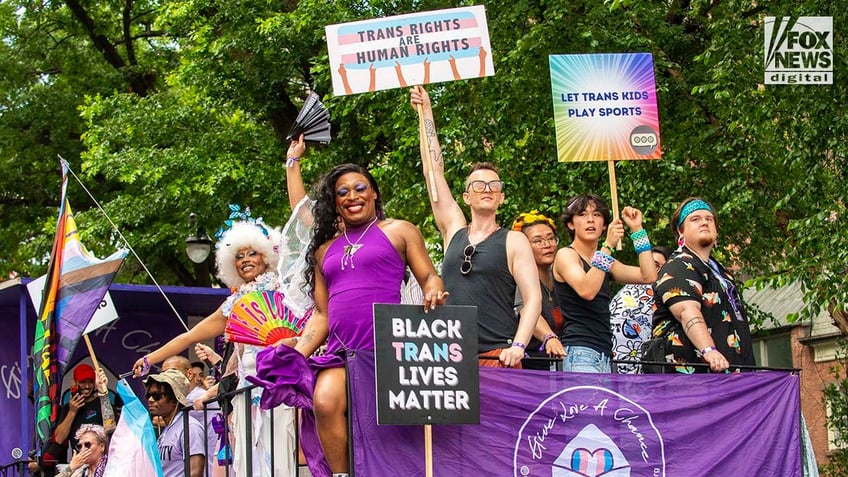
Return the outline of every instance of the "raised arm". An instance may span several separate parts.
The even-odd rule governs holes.
[[[436,132],[431,102],[426,90],[421,86],[414,86],[410,93],[412,106],[420,111],[424,132],[420,135],[421,139],[420,149],[421,153],[422,166],[428,191],[435,191],[435,198],[432,192],[428,194],[435,221],[443,238],[446,249],[449,240],[458,229],[466,226],[465,216],[453,196],[444,174],[444,160]]]
[[[161,347],[146,356],[147,364],[144,357],[137,360],[133,366],[133,375],[137,377],[148,371],[145,367],[145,364],[150,365],[156,364],[187,349],[193,344],[212,339],[224,332],[226,325],[226,319],[220,307],[216,311],[189,330],[177,336]]]
[[[618,261],[614,262],[610,271],[612,278],[620,283],[639,283],[644,284],[653,283],[657,278],[657,268],[653,260],[650,244],[642,226],[642,212],[635,208],[629,206],[624,208],[621,215],[623,220],[628,227],[631,233],[631,237],[643,236],[638,244],[634,242],[634,244],[637,248],[639,263],[639,267],[622,264]]]
[[[290,207],[293,212],[297,204],[306,196],[306,192],[301,172],[300,160],[305,153],[306,147],[303,133],[297,139],[293,139],[288,148],[286,156],[286,181]]]

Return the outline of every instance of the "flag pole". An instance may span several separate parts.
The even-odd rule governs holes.
[[[182,318],[177,310],[146,265],[141,259],[117,226],[112,220],[96,199],[70,167],[70,163],[60,155],[57,155],[68,171],[77,181],[96,206],[107,220],[129,250],[138,261],[152,281],[169,306],[180,323],[187,332],[189,328],[186,323]]]
[[[433,477],[433,460],[432,437],[432,425],[428,424],[424,424],[425,442],[425,477]]]
[[[92,345],[87,333],[82,335],[88,349],[92,362],[94,366],[95,372],[99,372],[100,368]]]
[[[612,211],[612,217],[614,221],[619,219],[619,206],[617,192],[617,185],[615,171],[615,160],[607,160],[608,166],[610,186]],[[614,245],[617,250],[622,250],[622,241],[620,240]]]

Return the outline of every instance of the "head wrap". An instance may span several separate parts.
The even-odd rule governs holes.
[[[556,231],[556,227],[554,221],[550,218],[538,212],[538,210],[534,209],[529,212],[520,214],[514,221],[511,228],[515,231],[522,231],[524,227],[539,224],[545,224],[550,226],[555,233]]]
[[[700,210],[706,210],[715,215],[713,209],[704,201],[700,199],[695,199],[685,204],[682,209],[677,223],[677,227],[680,227],[688,216],[693,212]]]
[[[78,383],[87,380],[96,380],[96,375],[95,370],[87,364],[79,364],[74,370],[73,374],[74,380]]]

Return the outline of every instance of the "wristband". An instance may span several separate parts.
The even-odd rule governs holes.
[[[652,248],[650,240],[648,238],[647,233],[644,229],[631,233],[630,237],[633,242],[635,250],[637,254],[641,254],[643,252],[650,251]]]
[[[545,351],[547,341],[548,341],[557,337],[554,333],[547,333],[542,340],[541,345],[538,351],[543,352]]]
[[[591,262],[591,266],[595,267],[605,272],[609,272],[615,260],[612,256],[606,254],[600,251],[596,251],[593,256]]]
[[[714,346],[709,346],[699,351],[701,352],[702,357],[706,355],[706,353],[710,352],[711,351],[717,351],[716,347]]]
[[[300,158],[298,157],[292,156],[288,156],[286,160],[286,167],[288,168],[292,168],[296,162],[299,162]]]
[[[146,354],[143,358],[143,367],[141,371],[141,376],[147,375],[150,369],[150,365],[149,362],[148,357]]]
[[[615,250],[615,247],[609,244],[608,242],[604,241],[601,246],[603,248],[608,248],[610,251],[610,255],[614,254]]]
[[[514,341],[512,344],[513,347],[518,347],[522,349],[522,350],[526,350],[526,345],[520,342]]]

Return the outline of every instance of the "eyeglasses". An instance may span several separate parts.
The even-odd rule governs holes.
[[[81,442],[80,441],[79,446],[80,451],[82,448],[90,449],[92,447],[93,443],[91,442]]]
[[[467,275],[472,269],[472,264],[471,259],[476,251],[475,245],[470,244],[465,247],[463,251],[463,262],[460,267],[460,271],[463,275]]]
[[[488,188],[489,191],[496,193],[502,192],[503,188],[503,182],[500,180],[493,180],[488,182],[480,180],[474,180],[469,183],[465,191],[471,191],[477,193],[482,193]]]
[[[558,244],[558,237],[554,236],[543,238],[536,238],[530,241],[533,246],[539,248],[544,247],[551,244],[555,246]]]
[[[161,399],[165,396],[165,392],[148,392],[146,395],[147,400],[152,398],[155,402]]]

